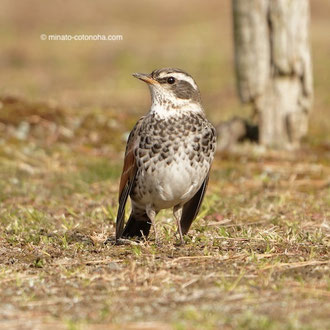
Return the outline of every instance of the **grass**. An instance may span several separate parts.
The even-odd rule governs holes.
[[[330,170],[329,159],[312,147],[306,146],[297,153],[261,151],[256,146],[244,145],[234,153],[217,155],[207,196],[199,215],[186,239],[186,246],[177,246],[176,228],[169,211],[162,212],[158,219],[161,230],[161,245],[154,245],[153,235],[149,241],[120,246],[102,244],[109,235],[113,235],[117,202],[117,189],[121,160],[116,154],[117,146],[110,148],[108,143],[100,143],[95,147],[85,140],[80,140],[80,130],[85,130],[84,126],[74,128],[66,124],[76,138],[64,142],[58,137],[50,144],[45,143],[45,139],[35,137],[33,127],[25,140],[7,134],[1,149],[1,257],[0,276],[3,327],[15,327],[27,323],[30,327],[45,326],[73,329],[88,328],[110,324],[115,328],[122,326],[134,328],[210,328],[274,329],[327,328],[329,323],[328,310],[330,306],[329,265]],[[89,126],[99,132],[98,123],[95,119]],[[70,116],[79,118],[82,114],[70,112]]]
[[[133,13],[123,11],[122,2],[113,1],[112,12],[104,1],[96,0],[98,10],[82,7],[79,18],[75,15],[78,4],[72,1],[63,13],[51,5],[31,2],[30,6],[39,6],[40,11],[26,11],[13,1],[2,2],[0,33],[3,50],[0,63],[4,83],[1,87],[0,139],[0,328],[105,329],[127,328],[132,329],[328,329],[330,325],[330,272],[329,268],[330,198],[329,110],[328,77],[325,68],[329,66],[327,35],[330,20],[323,14],[328,5],[316,0],[312,3],[312,44],[314,48],[315,105],[310,122],[310,132],[301,150],[295,152],[273,151],[247,144],[236,148],[229,153],[217,153],[207,194],[200,213],[188,235],[184,246],[180,246],[171,212],[163,210],[157,218],[162,244],[156,245],[152,234],[149,241],[116,246],[102,243],[109,237],[114,235],[118,185],[127,133],[148,106],[148,92],[128,75],[135,71],[142,71],[173,64],[186,69],[198,78],[208,115],[215,123],[243,111],[248,116],[249,107],[241,107],[236,99],[232,61],[229,2],[211,1],[207,7],[191,0],[183,13],[180,5],[171,2],[172,17],[162,4],[145,7],[131,4]],[[124,44],[67,43],[63,44],[41,42],[38,35],[52,31],[102,33],[106,27],[114,33],[124,33]],[[18,39],[14,31],[20,31],[26,39]],[[149,48],[160,40],[161,46]],[[118,19],[125,14],[125,23]]]

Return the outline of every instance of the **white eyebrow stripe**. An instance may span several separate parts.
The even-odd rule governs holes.
[[[188,82],[193,86],[195,90],[198,90],[198,88],[195,82],[191,77],[179,72],[165,73],[165,72],[160,74],[159,78],[169,77],[173,77],[178,80],[183,80]]]

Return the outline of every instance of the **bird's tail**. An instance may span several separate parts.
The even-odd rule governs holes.
[[[131,213],[127,223],[121,236],[125,238],[134,237],[148,237],[151,225],[151,221],[145,212],[142,214],[134,214],[132,211]]]

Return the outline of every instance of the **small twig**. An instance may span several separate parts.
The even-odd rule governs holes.
[[[292,269],[304,267],[309,266],[317,265],[330,264],[330,261],[308,261],[306,262],[287,263],[277,263],[279,264],[265,266],[265,267],[261,269],[264,270],[275,268],[283,268]]]
[[[291,288],[291,290],[300,292],[299,291],[311,294],[319,295],[323,296],[330,297],[330,292],[328,291],[318,289],[314,289],[306,288],[296,287],[298,288]]]
[[[183,284],[181,287],[183,289],[191,285],[192,284],[196,283],[199,279],[199,277],[197,278],[195,278]]]
[[[92,260],[77,262],[70,262],[56,263],[53,265],[58,266],[66,266],[70,265],[71,266],[86,265],[87,265],[106,264],[111,262],[112,263],[120,263],[124,260],[114,260],[110,258],[105,258],[107,259]]]
[[[241,255],[236,255],[231,257],[227,256],[222,257],[220,256],[187,256],[179,257],[171,261],[171,263],[175,263],[180,261],[183,260],[195,260],[197,261],[201,259],[214,259],[219,261],[223,261],[236,259],[247,256],[246,254],[239,254]]]

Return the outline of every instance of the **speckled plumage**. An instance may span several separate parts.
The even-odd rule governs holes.
[[[154,71],[151,75],[139,75],[138,78],[148,83],[151,90],[152,104],[150,112],[139,120],[130,134],[127,145],[123,174],[120,187],[120,204],[117,218],[116,237],[148,236],[151,223],[155,224],[155,216],[161,209],[174,208],[174,215],[177,221],[180,237],[182,242],[182,235],[188,232],[191,223],[197,214],[207,186],[208,177],[216,146],[216,132],[213,126],[206,118],[200,103],[200,95],[196,84],[190,75],[179,69],[166,68]],[[124,209],[128,194],[132,199],[132,212],[125,229],[123,229]],[[168,83],[169,77],[174,79],[175,83]]]
[[[151,203],[155,206],[156,210],[173,207],[180,203],[184,203],[192,197],[190,194],[184,196],[190,186],[196,186],[197,190],[209,171],[215,149],[215,130],[207,120],[201,114],[178,113],[177,115],[165,119],[157,118],[157,114],[151,114],[143,118],[136,133],[139,147],[135,149],[135,158],[137,163],[138,171],[131,195],[133,202],[144,205]],[[171,186],[175,186],[179,180],[182,191],[173,192]],[[163,186],[170,186],[165,190]]]

